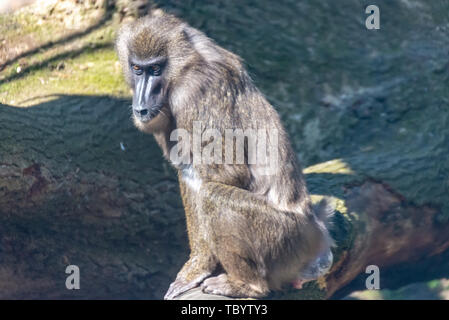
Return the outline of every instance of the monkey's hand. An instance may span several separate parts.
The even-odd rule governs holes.
[[[171,300],[175,298],[181,294],[187,291],[200,285],[202,281],[211,275],[214,270],[216,266],[216,261],[211,257],[207,257],[199,255],[194,255],[187,261],[181,270],[178,274],[175,281],[171,284],[167,292],[164,297],[165,300]]]

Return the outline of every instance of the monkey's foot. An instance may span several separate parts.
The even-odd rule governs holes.
[[[268,293],[268,289],[264,288],[260,285],[252,284],[247,284],[242,281],[234,281],[230,280],[227,274],[221,274],[221,275],[214,277],[209,278],[204,281],[201,286],[203,292],[206,293],[231,297],[250,297],[259,298],[264,296]]]
[[[296,280],[292,282],[292,286],[296,289],[302,289],[303,285],[303,284],[307,282],[306,280],[296,279],[298,280]]]
[[[204,273],[199,276],[190,282],[183,279],[177,279],[172,283],[171,284],[167,292],[164,297],[165,300],[172,300],[181,294],[191,289],[196,287],[206,278],[211,274],[209,273]]]

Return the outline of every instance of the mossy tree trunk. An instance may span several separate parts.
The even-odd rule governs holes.
[[[129,102],[103,97],[62,96],[55,100],[29,109],[0,106],[0,296],[4,298],[160,298],[171,279],[188,255],[182,206],[174,173],[163,159],[152,137],[139,133],[130,123],[128,111]],[[81,275],[81,290],[68,291],[65,287],[65,267],[71,264],[79,266]]]
[[[127,101],[105,97],[61,96],[55,100],[26,109],[0,105],[1,128],[0,161],[0,298],[161,298],[188,254],[184,218],[174,171],[167,165],[152,137],[138,132],[129,121]],[[309,167],[305,171],[311,191],[336,197],[338,213],[335,218],[333,234],[337,241],[335,264],[327,278],[310,284],[302,291],[292,291],[276,294],[273,298],[318,298],[331,297],[349,284],[371,264],[379,265],[382,279],[399,283],[421,277],[435,277],[441,270],[432,269],[426,274],[413,275],[416,262],[433,264],[432,256],[437,257],[449,247],[449,225],[436,220],[439,211],[430,205],[417,205],[402,196],[380,181],[352,173],[343,160],[336,160]],[[65,288],[65,267],[71,264],[79,266],[81,273],[81,290],[70,291]],[[407,271],[390,279],[386,268],[404,264]],[[364,283],[363,279],[349,287],[361,287]],[[205,297],[196,293],[194,297]]]

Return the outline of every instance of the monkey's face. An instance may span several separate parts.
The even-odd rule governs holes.
[[[185,78],[184,66],[189,65],[188,57],[192,55],[193,50],[184,31],[184,25],[176,18],[155,10],[152,15],[123,26],[119,32],[116,45],[119,58],[124,72],[125,78],[133,91],[133,100],[132,107],[134,123],[140,130],[150,133],[163,130],[171,123],[173,114],[172,105],[172,99],[175,83],[181,82],[181,78]]]
[[[164,69],[166,62],[164,58],[156,58],[144,60],[139,60],[135,58],[130,58],[129,65],[131,76],[132,77],[131,81],[133,89],[133,96],[132,109],[135,122],[148,123],[155,119],[160,114],[163,107],[166,102],[165,95],[166,91],[164,77],[165,76]]]

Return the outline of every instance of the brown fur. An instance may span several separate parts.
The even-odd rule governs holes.
[[[185,209],[191,255],[167,293],[166,298],[171,299],[185,291],[202,283],[203,291],[237,297],[262,297],[272,289],[280,289],[283,284],[294,281],[302,270],[322,252],[328,249],[332,241],[325,225],[314,213],[301,171],[294,152],[277,113],[251,81],[238,56],[220,47],[202,33],[172,16],[157,10],[149,16],[122,28],[117,41],[117,50],[127,80],[133,88],[129,65],[130,54],[142,59],[164,56],[168,59],[164,73],[164,90],[168,100],[162,112],[149,122],[142,123],[135,119],[136,126],[142,131],[153,133],[167,159],[173,143],[168,140],[172,129],[183,128],[192,133],[192,121],[202,121],[204,127],[217,129],[224,135],[224,129],[275,128],[279,133],[279,169],[275,175],[260,175],[255,164],[233,164],[197,165],[189,167],[178,166],[181,195]],[[189,173],[202,183],[197,191],[188,185]],[[219,269],[224,273],[217,277],[209,277]]]

